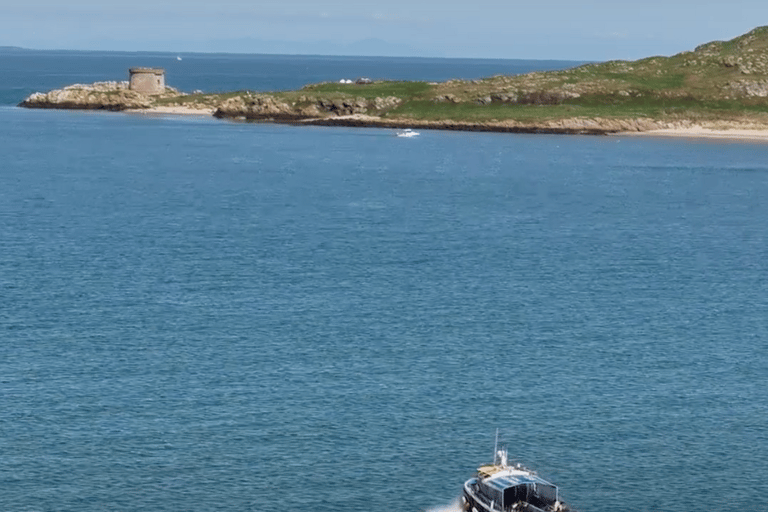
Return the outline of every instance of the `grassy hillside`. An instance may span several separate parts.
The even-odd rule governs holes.
[[[567,70],[508,77],[499,76],[477,81],[452,81],[434,86],[400,107],[398,113],[421,118],[430,118],[457,115],[462,118],[485,119],[501,118],[532,119],[578,116],[599,117],[703,118],[740,117],[746,115],[763,116],[768,110],[768,27],[761,27],[731,41],[708,43],[688,52],[669,57],[651,57],[636,61],[615,61],[586,65]]]

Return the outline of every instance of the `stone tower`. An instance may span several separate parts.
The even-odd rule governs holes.
[[[162,94],[165,90],[165,71],[161,68],[144,68],[138,67],[129,69],[130,76],[129,89],[146,94]]]

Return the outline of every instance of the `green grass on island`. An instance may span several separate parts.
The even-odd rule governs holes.
[[[694,50],[667,57],[651,57],[635,61],[614,61],[584,65],[567,70],[531,73],[515,76],[497,76],[476,80],[451,80],[439,83],[396,81],[379,81],[369,84],[322,83],[309,85],[299,90],[262,93],[243,91],[221,94],[185,95],[157,100],[157,104],[210,106],[214,108],[232,100],[252,106],[259,97],[298,111],[316,104],[321,114],[365,113],[385,119],[474,122],[533,122],[580,118],[715,121],[735,121],[768,124],[768,27],[761,27],[730,41],[703,44]]]

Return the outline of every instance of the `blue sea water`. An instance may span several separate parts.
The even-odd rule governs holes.
[[[509,445],[510,453],[559,485],[562,495],[581,512],[713,510],[759,512],[768,493],[768,390],[768,147],[762,144],[645,138],[516,135],[424,131],[414,139],[396,138],[390,130],[233,123],[206,118],[31,110],[0,108],[0,511],[210,511],[416,512],[451,503],[478,464],[489,461],[497,426]],[[79,69],[84,81],[94,81],[109,57],[67,53],[54,64],[35,54],[15,64],[29,74],[3,75],[2,96],[9,106],[54,80],[44,69]],[[191,88],[288,88],[233,73]],[[277,75],[320,63],[321,58],[273,57]],[[475,62],[444,61],[442,75],[473,75]],[[402,61],[381,59],[382,75],[398,73]],[[338,65],[332,74],[354,76],[361,65]],[[246,57],[207,56],[213,68]]]

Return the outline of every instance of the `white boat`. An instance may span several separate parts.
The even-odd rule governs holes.
[[[493,464],[480,466],[475,477],[465,482],[463,491],[462,505],[465,512],[562,512],[571,510],[568,506],[561,502],[558,490],[556,486],[540,477],[533,471],[519,464],[509,465],[507,459],[507,449],[495,450]]]
[[[403,130],[399,130],[396,134],[397,137],[415,137],[421,134],[409,128]]]

